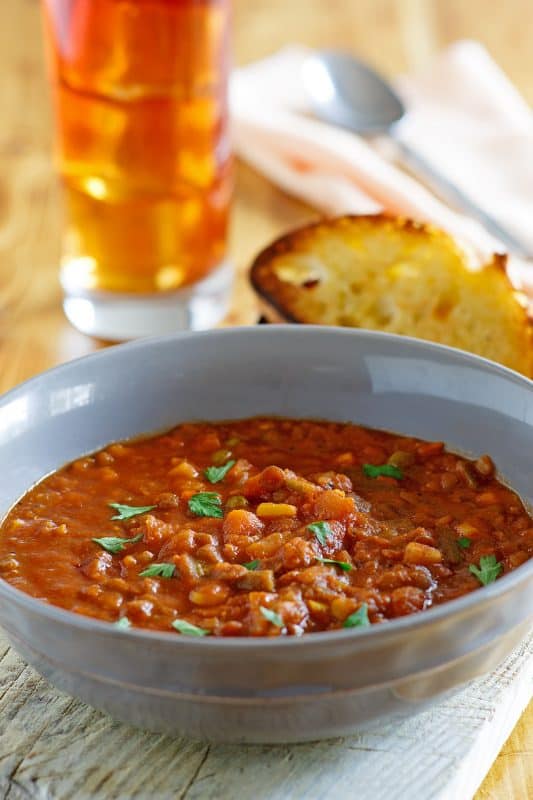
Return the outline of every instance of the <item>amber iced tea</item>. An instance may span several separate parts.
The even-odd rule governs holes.
[[[153,293],[179,289],[206,276],[224,260],[231,177],[226,95],[228,64],[228,30],[229,0],[43,0],[47,38],[50,43],[58,133],[58,152],[66,202],[67,226],[62,275],[63,286],[119,292]]]

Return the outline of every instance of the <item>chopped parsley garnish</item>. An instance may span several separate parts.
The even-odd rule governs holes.
[[[503,568],[502,563],[497,561],[495,555],[487,555],[481,557],[479,567],[473,564],[469,565],[469,570],[478,580],[484,586],[494,582],[500,574]]]
[[[255,560],[245,563],[243,565],[246,569],[251,570],[256,570],[259,565],[260,565],[260,561],[259,559],[255,559]]]
[[[180,619],[176,619],[171,623],[172,627],[181,633],[181,634],[193,636],[204,636],[209,635],[209,631],[195,625],[185,620]]]
[[[117,511],[117,514],[111,517],[112,520],[127,520],[138,515],[148,512],[155,508],[155,505],[141,506],[132,506],[116,503],[108,503],[108,506]]]
[[[155,577],[172,578],[175,573],[176,568],[173,563],[155,563],[150,565],[141,572],[139,574],[140,577]]]
[[[461,536],[461,537],[457,539],[457,543],[460,548],[464,549],[468,548],[471,544],[472,540],[468,537],[465,536]]]
[[[306,528],[312,533],[313,533],[320,543],[323,546],[327,544],[327,538],[333,535],[333,532],[330,526],[327,522],[322,521],[309,524]]]
[[[221,498],[219,494],[212,492],[202,492],[192,495],[188,502],[188,506],[190,511],[197,516],[217,518],[223,518],[223,513],[222,509]]]
[[[366,603],[362,603],[362,605],[354,612],[346,618],[343,624],[343,627],[347,628],[365,626],[371,625],[368,616],[368,607]]]
[[[227,463],[221,466],[209,466],[204,470],[204,474],[208,481],[213,484],[217,483],[223,480],[229,471],[235,464],[235,460],[229,460]]]
[[[363,471],[365,475],[370,478],[375,478],[382,476],[391,477],[397,479],[403,479],[403,473],[400,468],[391,464],[376,465],[368,464],[363,464]]]
[[[139,541],[144,537],[142,533],[134,537],[130,538],[110,537],[94,538],[91,540],[100,546],[109,553],[116,554],[122,552],[126,545],[135,543]]]
[[[337,566],[344,571],[349,571],[353,569],[352,565],[346,562],[336,560],[327,558],[318,558],[318,556],[316,560],[324,564],[327,564]]]
[[[284,623],[280,615],[272,610],[262,606],[260,606],[260,610],[263,616],[270,622],[276,626],[280,628],[284,627]]]
[[[125,615],[118,620],[114,623],[115,627],[122,629],[127,629],[131,627],[131,622]]]

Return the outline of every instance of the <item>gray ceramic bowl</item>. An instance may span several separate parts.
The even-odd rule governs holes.
[[[216,420],[268,414],[350,421],[447,442],[451,447],[474,454],[492,453],[503,475],[526,501],[533,502],[533,383],[497,365],[451,349],[391,335],[329,328],[274,326],[175,336],[117,347],[54,369],[15,389],[0,400],[1,516],[38,479],[78,456],[141,432],[158,431],[184,420]],[[120,719],[151,729],[227,741],[266,742],[299,741],[342,735],[379,716],[414,710],[434,697],[496,666],[528,630],[533,606],[533,560],[488,587],[430,611],[371,628],[314,634],[298,639],[195,639],[173,634],[124,630],[45,605],[0,581],[0,622],[21,654],[55,685]]]

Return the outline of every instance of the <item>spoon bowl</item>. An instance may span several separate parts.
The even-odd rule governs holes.
[[[386,133],[403,118],[406,112],[405,106],[389,84],[376,72],[360,61],[347,54],[333,51],[320,51],[310,56],[305,60],[302,70],[302,77],[311,107],[315,114],[331,122],[359,133],[368,134]]]

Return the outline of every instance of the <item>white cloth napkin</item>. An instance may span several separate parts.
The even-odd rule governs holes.
[[[372,213],[383,210],[436,224],[458,238],[479,264],[494,252],[505,252],[501,244],[473,220],[450,209],[419,182],[397,167],[387,156],[382,140],[371,142],[351,132],[323,123],[310,115],[301,79],[301,66],[309,50],[292,45],[266,59],[236,70],[232,77],[230,97],[236,153],[280,187],[327,214]],[[410,110],[401,124],[400,137],[530,247],[533,253],[533,115],[527,104],[480,44],[467,40],[450,46],[423,73],[399,78],[395,85]],[[513,259],[509,270],[515,285],[533,292],[533,266]]]

